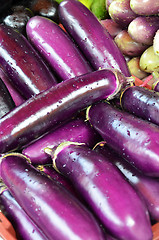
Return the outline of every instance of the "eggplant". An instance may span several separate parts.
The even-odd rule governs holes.
[[[133,75],[137,77],[137,78],[142,79],[148,76],[148,72],[147,74],[146,72],[141,70],[140,67],[140,56],[136,57],[133,57],[127,62],[129,70],[132,76]]]
[[[158,29],[155,34],[153,42],[153,48],[156,55],[159,55],[159,29]]]
[[[29,9],[35,14],[33,15],[37,15],[45,17],[50,19],[57,23],[59,23],[58,8],[59,5],[57,1],[53,0],[32,0],[28,5]]]
[[[122,53],[127,56],[134,57],[140,56],[148,47],[147,45],[140,43],[137,42],[132,39],[127,30],[128,29],[125,29],[123,30],[117,34],[115,38],[114,39],[115,42],[119,48]]]
[[[111,36],[113,38],[121,31],[123,30],[122,27],[111,19],[110,18],[106,18],[106,19],[100,21],[100,23],[104,26]]]
[[[11,13],[6,15],[3,20],[3,23],[8,26],[11,27],[15,30],[21,33],[26,36],[26,24],[28,21],[33,15],[33,14],[29,9],[24,7],[25,6],[20,5],[16,5],[11,8]]]
[[[74,40],[85,56],[91,64],[94,69],[113,68],[117,69],[123,73],[127,77],[131,76],[130,75],[125,59],[119,49],[110,35],[91,11],[84,6],[83,4],[76,0],[63,0],[59,5],[59,13],[60,21],[64,27]]]
[[[52,147],[57,147],[61,142],[66,141],[70,141],[83,142],[87,144],[88,146],[93,147],[99,137],[98,135],[91,126],[82,119],[73,119],[63,124],[43,137],[42,137],[33,143],[22,150],[22,153],[28,157],[31,161],[33,165],[36,164],[46,164],[50,162],[51,162],[51,158],[45,153],[44,149],[47,147],[54,148]]]
[[[124,110],[129,112],[135,115],[140,118],[142,118],[153,123],[157,125],[159,125],[159,94],[155,91],[143,87],[137,86],[133,86],[125,89],[121,95],[121,97],[120,101],[121,105]]]
[[[129,163],[124,158],[117,154],[117,152],[112,150],[110,147],[108,147],[106,143],[102,142],[95,145],[94,150],[102,154],[109,159],[109,161],[116,165],[119,169],[125,176],[132,185],[136,190],[144,201],[146,205],[152,220],[159,221],[159,190],[158,192],[159,186],[159,179],[154,178],[146,176],[140,172]]]
[[[0,70],[0,77],[4,83],[8,90],[16,106],[20,105],[22,103],[26,100],[17,90],[13,84],[12,84],[7,75],[1,67]]]
[[[93,72],[89,64],[78,49],[76,45],[72,41],[70,37],[57,24],[49,19],[39,16],[33,16],[28,22],[26,27],[27,35],[29,39],[34,46],[48,63],[61,80],[64,80],[90,72]]]
[[[139,62],[140,66],[141,70],[142,70],[148,73],[159,72],[159,55],[155,54],[153,47],[153,45],[149,47],[142,53],[142,54],[140,58],[140,64]]]
[[[159,29],[159,16],[138,16],[132,21],[131,22],[128,27],[128,32],[131,37],[137,42],[142,43],[146,45],[150,45],[150,47],[153,43],[153,39],[157,30]]]
[[[33,97],[29,99],[22,104],[11,111],[11,112],[0,119],[0,152],[3,153],[14,149],[18,149],[24,146],[29,144],[36,139],[50,131],[56,127],[57,127],[63,122],[70,119],[77,114],[78,111],[80,111],[88,106],[93,103],[105,99],[110,99],[114,97],[119,93],[121,88],[125,86],[127,78],[120,72],[116,70],[110,69],[103,69],[69,79],[68,79]]]
[[[154,124],[142,119],[122,110],[118,109],[106,102],[102,102],[96,104],[88,109],[87,113],[89,121],[95,129],[102,137],[107,143],[111,147],[121,155],[129,162],[144,174],[150,176],[155,177],[159,177],[159,127]]]
[[[16,228],[16,234],[18,238],[18,239],[33,240],[49,240],[35,224],[31,218],[30,220],[30,218],[17,202],[13,196],[11,194],[7,188],[1,192],[0,197],[1,210],[5,212],[5,214],[12,224],[14,228],[15,230]]]
[[[55,78],[41,58],[34,49],[25,37],[21,34],[17,32],[10,27],[2,24],[0,26],[0,63],[10,80],[11,80],[18,90],[25,98],[29,98],[34,95],[39,93],[58,83]]]
[[[130,0],[113,0],[109,6],[108,11],[110,16],[112,20],[124,28],[127,28],[130,23],[135,19],[136,19],[137,15],[130,7]]]
[[[147,0],[148,1],[142,0],[130,0],[130,6],[133,11],[137,14],[140,15],[157,15],[159,12],[159,1]]]
[[[4,116],[4,115],[10,111],[15,108],[15,104],[6,86],[0,77],[0,118]]]
[[[8,188],[11,193],[19,204],[24,210],[29,217],[34,221],[37,226],[46,236],[50,240],[54,239],[59,240],[63,239],[64,240],[86,239],[91,240],[104,240],[103,234],[100,228],[91,212],[80,203],[80,201],[71,194],[64,188],[56,182],[46,176],[33,167],[26,159],[23,155],[16,153],[11,153],[4,156],[1,163],[1,168],[2,172],[1,176],[4,183]]]
[[[65,142],[59,145],[55,150],[47,149],[46,147],[46,152],[52,156],[54,169],[70,179],[76,189],[90,206],[92,210],[99,219],[105,228],[114,236],[121,240],[134,239],[132,240],[151,239],[152,235],[151,227],[147,210],[136,192],[132,187],[125,179],[124,175],[120,172],[116,166],[111,163],[102,155],[92,150],[85,145],[79,143]]]

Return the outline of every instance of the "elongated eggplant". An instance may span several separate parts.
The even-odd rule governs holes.
[[[33,95],[37,94],[49,88],[57,83],[57,82],[47,66],[46,66],[41,57],[37,53],[25,37],[19,33],[13,30],[11,27],[1,24],[0,27],[0,63],[4,70],[7,74],[9,78],[24,97],[29,98]]]
[[[67,190],[45,175],[40,172],[27,162],[24,156],[16,153],[11,153],[4,156],[1,163],[2,179],[5,184],[9,190],[16,200],[24,210],[27,214],[43,232],[49,240],[55,239],[58,240],[73,240],[77,239],[100,240],[104,240],[103,234],[100,228],[92,214],[71,194]]]
[[[0,195],[0,198],[1,210],[4,211],[8,219],[9,219],[13,226],[16,231],[16,232],[18,239],[23,239],[28,240],[32,239],[33,240],[46,240],[48,239],[42,232],[35,224],[21,207],[17,202],[13,196],[11,194],[7,188],[5,190],[4,189]]]
[[[125,28],[129,27],[128,26],[131,22],[133,20],[137,17],[137,15],[130,7],[130,0],[113,0],[109,6],[108,11],[110,16],[112,20],[121,26]]]
[[[0,77],[0,118],[10,111],[15,108],[15,104],[5,84]]]
[[[148,45],[152,45],[153,43],[153,39],[157,30],[159,29],[159,16],[138,16],[132,21],[131,22],[128,27],[128,32],[131,37],[137,42],[139,42]]]
[[[124,91],[121,95],[121,100],[120,98],[121,105],[124,110],[129,112],[135,115],[140,118],[142,118],[146,120],[156,124],[159,125],[159,94],[155,91],[147,89],[142,87],[137,86],[133,86],[124,90]]]
[[[108,32],[106,31],[98,20],[90,10],[86,8],[83,4],[78,1],[74,0],[65,0],[60,3],[59,8],[59,12],[60,20],[63,25],[67,31],[72,37],[93,67],[95,70],[105,68],[114,68],[120,70],[126,77],[130,75],[126,62],[122,54],[112,38]]]
[[[98,138],[98,134],[95,132],[93,128],[82,119],[76,119],[68,122],[59,127],[33,143],[22,150],[22,153],[27,156],[31,160],[32,164],[46,164],[52,161],[48,154],[45,153],[44,148],[48,147],[53,148],[58,146],[61,142],[66,141],[73,141],[86,143],[88,146],[93,147],[93,146],[96,142]]]
[[[94,149],[98,152],[101,153],[109,159],[109,161],[116,165],[129,181],[135,188],[137,190],[141,197],[145,202],[148,209],[150,215],[152,220],[159,221],[159,190],[158,192],[159,186],[159,180],[155,178],[148,177],[141,173],[123,158],[114,151],[109,147],[108,147],[106,143],[102,142],[97,144],[96,145]]]
[[[27,35],[31,42],[34,46],[41,54],[60,78],[64,80],[90,72],[93,72],[90,66],[77,47],[72,41],[70,37],[54,22],[46,18],[39,16],[33,16],[28,22],[26,27]]]
[[[135,116],[129,113],[116,108],[107,103],[102,102],[95,105],[89,108],[87,112],[89,121],[92,125],[100,134],[110,147],[111,147],[115,150],[134,166],[146,175],[154,177],[159,177],[159,129],[156,125]]]
[[[69,178],[79,192],[92,209],[93,212],[98,216],[104,227],[116,237],[122,240],[131,239],[135,240],[140,239],[151,239],[152,235],[147,209],[145,207],[143,203],[135,191],[118,169],[103,156],[87,147],[78,143],[64,142],[58,146],[56,150],[45,149],[51,154],[54,168]]]
[[[147,45],[140,43],[137,42],[132,39],[127,30],[128,29],[125,29],[123,30],[117,34],[115,38],[114,39],[115,43],[116,43],[120,50],[124,55],[132,57],[141,56],[141,55],[148,47]]]
[[[11,81],[9,79],[7,75],[1,67],[0,70],[0,77],[6,86],[16,106],[20,105],[22,103],[26,100],[19,92],[15,87]]]
[[[146,1],[142,0],[130,0],[130,6],[131,8],[136,14],[141,15],[157,15],[159,12],[159,1],[155,1],[149,0]]]
[[[60,123],[70,119],[77,114],[77,112],[95,102],[100,100],[113,98],[119,92],[121,87],[126,84],[126,79],[123,74],[116,70],[108,69],[103,69],[86,74],[70,79],[68,79],[37,95],[29,99],[6,115],[0,121],[0,152],[2,153],[12,149],[17,149],[25,145],[27,145],[37,138],[57,127]]]

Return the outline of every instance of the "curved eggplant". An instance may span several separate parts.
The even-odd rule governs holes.
[[[37,226],[35,224],[29,217],[26,213],[17,202],[13,196],[10,193],[8,189],[5,189],[0,195],[1,210],[4,211],[8,219],[9,219],[13,226],[16,231],[16,232],[18,239],[33,240],[48,240],[48,238],[43,234],[41,230],[39,230]]]
[[[91,126],[82,119],[75,119],[67,122],[63,124],[56,129],[48,133],[48,134],[41,138],[36,141],[22,150],[22,153],[30,159],[33,165],[36,164],[46,164],[50,162],[51,162],[51,158],[45,153],[44,149],[47,147],[53,148],[58,146],[61,143],[65,141],[73,141],[86,143],[88,146],[93,147],[93,146],[96,142],[98,138],[98,135]]]
[[[64,142],[58,146],[56,150],[51,150],[46,148],[46,152],[51,153],[54,168],[70,179],[74,186],[89,205],[93,211],[100,220],[104,227],[114,236],[122,240],[130,239],[137,240],[146,239],[150,240],[152,236],[151,226],[147,210],[136,192],[132,187],[125,179],[124,175],[118,170],[116,166],[111,163],[102,155],[94,151],[89,148],[78,143]]]
[[[138,86],[133,86],[126,89],[125,89],[121,95],[120,101],[121,105],[124,110],[129,112],[135,115],[140,118],[142,118],[155,124],[159,125],[159,94],[155,91],[145,88]]]
[[[152,220],[159,221],[159,181],[158,179],[146,176],[140,172],[129,163],[124,158],[117,154],[117,152],[112,150],[110,147],[108,147],[106,143],[102,142],[95,145],[94,150],[102,154],[109,159],[109,161],[116,165],[125,176],[128,180],[135,188],[138,192],[139,194],[146,204],[148,210]]]
[[[60,26],[59,26],[54,22],[49,19],[39,16],[33,16],[28,22],[26,27],[27,35],[31,42],[34,46],[48,63],[52,68],[55,73],[63,80],[64,80],[90,72],[93,72],[89,64],[83,56],[75,44],[68,35],[67,33],[62,30]]]
[[[140,171],[147,175],[154,177],[159,177],[159,130],[158,126],[135,116],[129,113],[114,107],[107,103],[102,102],[95,105],[89,108],[87,114],[88,114],[88,118],[93,127],[95,128],[107,143],[111,147],[115,150]]]
[[[38,227],[46,236],[50,240],[54,239],[59,240],[63,239],[64,240],[86,239],[89,240],[104,240],[103,234],[99,226],[91,212],[86,209],[77,199],[64,188],[55,181],[54,181],[43,174],[36,169],[30,164],[29,164],[24,156],[17,153],[11,153],[4,156],[1,163],[1,168],[2,172],[1,176],[3,181],[8,188],[11,193],[30,218],[33,220]]]
[[[37,95],[29,99],[6,115],[0,120],[0,152],[3,153],[9,150],[17,149],[25,145],[29,144],[37,138],[50,131],[56,127],[58,127],[60,123],[70,119],[79,111],[85,108],[91,104],[100,100],[106,99],[110,99],[116,96],[120,91],[123,85],[124,87],[127,79],[119,71],[110,69],[103,69],[79,76],[75,78],[68,79]]]
[[[127,77],[131,76],[130,75],[125,59],[121,52],[108,32],[103,27],[99,21],[90,10],[86,8],[83,4],[76,0],[65,0],[60,3],[59,8],[59,12],[60,20],[63,25],[67,31],[72,37],[86,57],[91,64],[94,69],[113,68],[117,69],[123,73]]]
[[[41,57],[37,53],[25,37],[19,33],[13,30],[11,27],[1,24],[0,27],[0,63],[4,70],[7,74],[9,78],[24,97],[28,98],[45,90],[58,83],[57,82],[47,66],[46,66]]]
[[[0,118],[10,111],[15,108],[15,104],[6,86],[0,77]]]

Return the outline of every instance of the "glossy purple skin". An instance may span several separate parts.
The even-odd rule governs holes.
[[[27,35],[31,42],[34,46],[41,54],[60,78],[62,80],[64,80],[87,73],[92,71],[92,69],[75,44],[67,34],[54,22],[47,18],[39,16],[33,16],[28,22],[26,27]]]
[[[48,154],[45,153],[44,148],[48,147],[51,148],[57,147],[59,144],[65,141],[72,141],[84,143],[91,147],[95,144],[98,138],[97,134],[96,133],[92,127],[82,119],[75,119],[63,124],[63,125],[52,131],[43,137],[39,139],[30,145],[23,149],[22,153],[27,156],[31,160],[32,164],[45,164],[51,162],[51,159]]]
[[[137,17],[137,14],[131,10],[133,9],[130,8],[130,0],[115,0],[113,1],[112,1],[108,8],[109,14],[112,20],[121,26],[125,28],[127,28],[127,27],[131,22],[133,20]]]
[[[107,98],[115,94],[119,86],[118,84],[123,81],[125,85],[125,77],[119,72],[114,73],[112,70],[107,69],[97,71],[66,80],[39,94],[29,99],[21,105],[17,107],[4,117],[0,121],[0,152],[3,153],[9,150],[17,149],[25,145],[27,145],[37,138],[50,131],[56,127],[60,125],[60,123],[70,119],[77,114],[78,111],[85,108],[91,104],[96,102]]]
[[[140,172],[135,168],[127,161],[106,145],[102,146],[101,147],[100,144],[94,150],[100,153],[101,153],[109,159],[109,161],[116,165],[129,181],[135,188],[137,190],[141,197],[145,202],[150,215],[153,220],[159,221],[159,180],[155,178],[145,176],[145,175]]]
[[[135,240],[148,239],[152,239],[151,227],[147,210],[136,192],[129,183],[125,180],[124,175],[120,172],[116,166],[111,163],[102,155],[92,150],[85,146],[74,145],[70,143],[66,146],[61,147],[58,151],[52,152],[53,159],[55,153],[55,161],[56,167],[59,171],[70,179],[74,186],[87,202],[93,211],[98,217],[105,228],[109,230],[112,235],[122,240],[131,239]]]
[[[107,103],[103,102],[95,105],[90,108],[88,115],[89,120],[92,125],[99,133],[107,143],[111,147],[115,150],[133,165],[146,175],[154,177],[159,177],[159,141],[158,143],[159,135],[159,129],[156,125],[135,116],[134,115],[116,108]]]
[[[144,44],[151,45],[153,44],[153,40],[156,32],[159,28],[159,16],[138,16],[129,24],[128,28],[128,32],[131,37],[137,42],[143,43]]]
[[[104,240],[101,230],[95,219],[91,213],[71,194],[65,189],[54,181],[49,178],[45,175],[38,171],[23,158],[23,157],[11,155],[6,156],[1,162],[2,176],[3,181],[8,188],[11,193],[27,214],[43,232],[49,240],[55,239],[58,240],[73,240],[77,239],[100,240]]]
[[[57,82],[47,66],[25,37],[19,33],[13,30],[11,27],[0,24],[0,63],[9,78],[13,83],[21,94],[26,98],[28,98],[45,90],[58,83]]]
[[[1,67],[0,70],[0,78],[2,79],[6,86],[16,106],[17,106],[21,104],[26,100],[17,90],[13,84],[12,84],[7,75]]]
[[[133,86],[128,88],[122,93],[120,103],[121,101],[121,105],[124,110],[129,112],[135,115],[140,118],[142,118],[155,124],[159,125],[159,116],[158,118],[159,112],[159,94],[155,91],[151,90],[141,87],[137,86]]]
[[[48,240],[48,239],[29,217],[17,202],[7,189],[3,191],[0,196],[0,203],[2,204],[2,208],[5,212],[7,216],[7,217],[11,222],[15,230],[18,237],[18,239],[23,239],[28,240],[32,239],[33,240]]]
[[[10,111],[15,108],[15,104],[6,86],[0,77],[0,118],[4,116],[4,115]]]
[[[91,11],[83,5],[80,1],[72,0],[65,0],[60,3],[59,8],[59,14],[61,22],[65,28],[75,41],[90,63],[95,70],[99,69],[108,68],[114,68],[120,70],[127,78],[130,74],[124,57],[112,38],[105,28],[101,24]]]

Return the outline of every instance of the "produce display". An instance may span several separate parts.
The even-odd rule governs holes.
[[[0,237],[4,240],[135,240],[159,240],[159,62],[159,1],[145,0],[12,0],[1,1],[0,10],[0,158]]]

